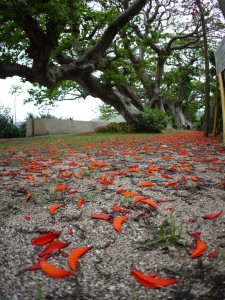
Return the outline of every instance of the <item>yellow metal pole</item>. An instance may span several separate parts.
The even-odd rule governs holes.
[[[223,128],[223,142],[225,145],[225,95],[224,86],[223,82],[222,73],[219,73],[218,77],[219,79],[220,90],[221,98],[222,108],[222,112]]]
[[[219,89],[218,84],[218,77],[216,77],[216,85],[215,98],[215,102],[214,117],[213,135],[213,137],[216,137],[217,136],[217,132],[216,131],[217,127],[218,111],[218,87]]]

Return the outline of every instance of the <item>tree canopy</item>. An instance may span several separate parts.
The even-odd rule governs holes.
[[[131,122],[147,107],[168,110],[175,118],[177,127],[187,126],[190,122],[183,116],[182,105],[186,102],[201,99],[204,92],[199,82],[203,82],[204,57],[202,39],[202,30],[198,8],[192,1],[158,0],[127,0],[73,1],[69,0],[59,1],[27,1],[20,0],[16,1],[0,1],[0,21],[1,27],[0,36],[1,40],[0,49],[0,78],[12,77],[16,75],[32,83],[34,87],[30,92],[30,100],[36,99],[39,103],[46,101],[51,104],[58,100],[80,98],[84,98],[88,95],[99,98],[107,105],[113,108],[122,115],[127,121]],[[203,5],[205,20],[211,26],[207,27],[211,50],[219,38],[219,30],[225,29],[220,17],[220,12],[215,1],[205,1]]]

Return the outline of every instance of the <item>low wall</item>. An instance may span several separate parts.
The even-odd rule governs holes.
[[[33,119],[28,119],[26,122],[26,135],[27,137],[38,136],[48,135],[67,134],[73,134],[88,133],[95,132],[96,128],[103,126],[108,124],[108,122],[81,121],[68,120],[52,119],[45,119],[35,118]]]

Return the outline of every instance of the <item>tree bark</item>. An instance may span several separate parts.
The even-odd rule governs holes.
[[[208,137],[210,128],[210,82],[209,63],[209,53],[208,49],[207,32],[206,23],[204,15],[204,13],[202,5],[201,0],[197,0],[196,2],[199,9],[200,16],[202,28],[204,45],[204,49],[205,67],[205,109],[204,136],[207,137]]]
[[[186,119],[183,113],[182,108],[182,103],[180,103],[176,105],[173,103],[174,104],[170,104],[169,107],[171,114],[174,118],[175,120],[176,126],[178,130],[186,130],[184,129],[192,130],[193,128],[192,124]]]
[[[121,85],[119,89],[100,82],[100,80],[92,75],[87,73],[80,76],[75,79],[90,95],[96,98],[100,98],[103,102],[112,106],[123,116],[126,121],[130,123],[134,123],[136,116],[143,112],[143,106],[141,100],[127,87]]]

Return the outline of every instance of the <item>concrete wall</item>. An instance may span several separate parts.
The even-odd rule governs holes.
[[[81,121],[68,120],[52,119],[42,119],[38,118],[36,119],[28,119],[26,122],[26,135],[27,137],[36,136],[51,135],[64,134],[71,134],[90,133],[95,132],[96,128],[103,126],[108,124],[108,122]]]

